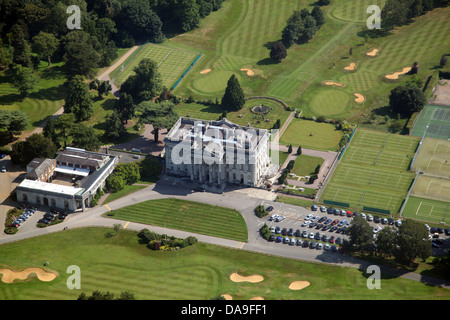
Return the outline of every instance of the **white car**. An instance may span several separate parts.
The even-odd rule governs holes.
[[[310,219],[314,216],[311,214],[309,214],[303,219],[308,220]]]
[[[272,221],[276,219],[279,215],[277,214],[275,214],[271,216],[269,220],[270,221]]]
[[[370,214],[367,215],[367,220],[369,221],[373,221],[373,216]]]
[[[373,231],[375,234],[379,232],[379,231],[383,229],[379,226],[377,228],[376,226],[373,230]]]
[[[320,209],[321,212],[325,212],[326,211],[326,207],[325,206],[321,206]]]
[[[304,227],[308,226],[310,222],[311,221],[304,221],[301,226]]]
[[[275,221],[278,222],[282,221],[287,218],[284,216],[278,216]]]
[[[366,219],[366,217],[365,213],[361,213],[360,216],[364,219]]]
[[[309,234],[308,238],[313,239],[314,239],[314,233],[313,232],[309,233]]]
[[[326,243],[323,248],[323,249],[327,251],[331,249],[330,245],[327,243]]]
[[[311,222],[315,222],[319,220],[320,217],[318,216],[316,216],[312,218],[311,221]]]

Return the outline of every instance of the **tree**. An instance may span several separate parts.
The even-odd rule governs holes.
[[[0,110],[0,130],[6,130],[9,136],[9,141],[12,141],[14,139],[14,135],[17,135],[21,133],[21,131],[25,130],[29,123],[29,119],[25,112],[18,110]]]
[[[135,300],[134,294],[131,293],[127,291],[121,292],[120,296],[118,298],[114,299],[114,294],[108,291],[105,293],[101,293],[101,292],[97,290],[93,292],[91,296],[87,296],[86,293],[82,292],[77,299],[78,300]]]
[[[394,253],[396,249],[397,241],[397,231],[393,227],[387,226],[378,232],[377,235],[376,243],[377,251],[383,255],[384,256],[392,256]]]
[[[325,20],[323,12],[319,6],[314,6],[314,7],[311,13],[311,16],[315,19],[317,27],[320,28],[325,22]]]
[[[289,154],[292,153],[292,149],[293,151],[292,146],[293,145],[289,145],[288,148],[288,152]]]
[[[125,92],[122,92],[120,96],[119,100],[117,104],[117,111],[121,120],[121,121],[126,123],[133,117],[135,110],[135,105],[133,99],[133,97],[129,94]]]
[[[107,95],[112,89],[112,87],[109,81],[110,80],[101,81],[97,79],[95,79],[89,83],[89,89],[98,91],[98,98],[101,99],[105,94]]]
[[[418,62],[416,62],[418,61],[414,62],[412,68],[411,66],[411,70],[410,73],[414,75],[418,73],[419,71],[419,67],[420,67]]]
[[[138,104],[143,101],[150,100],[154,98],[161,92],[162,88],[162,80],[161,75],[158,70],[158,67],[155,61],[146,58],[141,60],[137,66],[133,70],[135,74],[127,78],[127,80],[122,84],[121,88],[121,92],[127,93],[131,95],[135,103]]]
[[[68,146],[67,145],[67,141],[71,133],[73,125],[75,124],[76,120],[74,114],[70,113],[66,113],[59,115],[56,119],[54,125],[56,130],[58,130],[57,137],[62,139],[64,143],[64,147]]]
[[[145,178],[152,181],[158,179],[156,178],[160,175],[162,168],[162,166],[156,157],[152,156],[147,156],[145,159],[140,162],[140,169],[141,177]]]
[[[395,250],[394,255],[396,262],[406,266],[410,266],[416,258],[427,259],[431,254],[431,242],[428,238],[428,231],[426,227],[423,223],[413,220],[407,219],[402,221],[402,224],[399,228],[399,234],[397,238],[397,250]]]
[[[113,173],[106,179],[106,187],[113,192],[115,192],[119,191],[123,189],[125,185],[125,181],[122,175],[121,174]]]
[[[393,113],[397,113],[404,117],[409,117],[413,113],[422,110],[422,109],[426,102],[426,99],[424,95],[422,90],[414,86],[398,86],[391,91],[389,98],[389,105]]]
[[[349,236],[349,241],[348,245],[350,250],[361,251],[367,250],[371,246],[372,242],[372,238],[373,232],[372,228],[365,219],[360,216],[356,216],[358,217],[354,217],[349,228],[347,229],[347,233]]]
[[[443,67],[447,64],[448,60],[447,56],[444,54],[441,56],[440,62],[440,66]]]
[[[298,38],[297,43],[300,44],[306,43],[313,38],[318,29],[318,27],[314,18],[310,15],[309,15],[303,19],[303,24],[304,28],[302,33],[300,34]]]
[[[174,104],[171,102],[163,102],[159,104],[149,101],[144,101],[137,106],[137,111],[139,114],[140,122],[148,124],[152,124],[154,129],[154,139],[155,143],[159,143],[159,131],[164,128],[169,129],[175,124],[179,117],[178,116],[174,109]]]
[[[286,48],[281,41],[276,41],[272,46],[270,53],[270,58],[273,60],[280,62],[287,57],[287,52]]]
[[[302,150],[300,145],[297,149],[297,155],[301,155],[302,154]]]
[[[34,51],[38,54],[41,59],[44,58],[47,60],[49,67],[51,64],[51,57],[55,52],[59,45],[59,40],[52,34],[41,31],[40,33],[33,38],[33,45]]]
[[[97,151],[101,145],[101,143],[94,129],[93,128],[82,123],[77,123],[72,126],[71,133],[72,139],[73,137],[72,144],[75,147],[80,148],[92,151]]]
[[[286,27],[283,29],[282,34],[282,42],[287,48],[291,46],[298,41],[299,35],[303,33],[304,31],[304,27],[300,12],[300,11],[295,10],[292,15],[288,18]]]
[[[200,19],[199,7],[196,0],[180,0],[177,6],[178,11],[177,15],[179,18],[180,29],[186,32],[191,30],[198,26]]]
[[[130,33],[136,40],[149,40],[153,42],[164,42],[164,35],[162,32],[162,23],[159,17],[151,8],[150,1],[140,0],[128,0],[124,2],[123,7],[118,18],[120,25],[119,30],[123,29]]]
[[[227,84],[226,90],[221,102],[223,108],[227,111],[235,111],[239,110],[243,107],[245,103],[245,99],[243,91],[236,76],[233,74],[228,81]]]
[[[30,68],[24,67],[21,65],[15,65],[12,70],[11,86],[17,88],[22,96],[27,96],[34,86],[38,81],[37,77],[35,76],[33,72]]]
[[[329,5],[331,1],[329,0],[319,0],[318,3],[320,6],[324,6]]]
[[[31,56],[31,49],[29,44],[27,40],[28,36],[28,29],[25,23],[21,19],[11,27],[9,36],[11,44],[13,48],[13,63],[21,65],[24,67],[30,68],[32,67]]]
[[[126,134],[126,130],[120,117],[119,113],[115,110],[112,114],[107,117],[105,121],[105,127],[106,129],[104,134],[105,136],[108,140],[117,141],[125,134]]]
[[[36,133],[26,138],[24,141],[19,141],[12,145],[11,160],[15,163],[25,166],[35,158],[53,158],[56,151],[56,147],[53,142],[49,139],[44,137],[43,134],[36,134]]]
[[[140,175],[140,165],[136,162],[130,162],[126,163],[119,163],[114,170],[115,174],[117,174],[122,176],[126,184],[131,184],[135,183],[140,180],[141,176]]]
[[[94,49],[90,35],[84,31],[80,30],[75,30],[68,33],[64,38],[64,49],[65,53],[64,55],[66,74],[69,79],[77,75],[81,75],[87,77],[92,77],[95,73],[94,69],[98,67],[100,59],[100,54]]]
[[[409,1],[397,0],[387,0],[385,5],[382,10],[381,13],[382,28],[388,30],[395,28],[393,27],[404,25],[408,21]]]
[[[73,113],[75,117],[78,122],[87,120],[94,114],[93,107],[93,101],[90,94],[89,89],[89,85],[84,81],[84,77],[80,75],[76,75],[69,81],[68,86],[68,93],[65,102],[64,109],[64,113]]]

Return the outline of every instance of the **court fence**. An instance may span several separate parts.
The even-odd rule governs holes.
[[[202,54],[201,52],[188,67],[174,84],[171,88],[170,90],[174,90],[185,76],[196,63],[200,58],[201,58]]]

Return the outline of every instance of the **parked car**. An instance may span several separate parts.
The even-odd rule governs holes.
[[[279,243],[282,241],[282,237],[280,236],[279,235],[276,239],[276,242]]]
[[[320,209],[321,212],[325,212],[326,211],[326,207],[325,206],[321,206]]]
[[[339,220],[338,219],[334,220],[331,224],[333,226],[334,226],[339,223]]]
[[[292,245],[295,245],[296,241],[295,237],[293,237],[290,239],[290,243],[288,244]]]
[[[337,237],[335,241],[336,244],[341,245],[342,243],[342,241],[340,237]]]
[[[379,223],[381,220],[379,216],[375,216],[374,215],[373,220],[375,223]]]
[[[283,242],[283,243],[288,244],[290,240],[289,237],[284,237]]]
[[[322,229],[322,231],[326,231],[331,228],[331,225],[325,225]]]
[[[280,226],[276,226],[275,231],[276,234],[280,234],[281,233],[281,229]]]
[[[367,220],[369,221],[373,221],[373,216],[370,214],[367,215]]]
[[[314,234],[312,231],[310,234],[309,232],[308,238],[313,239],[314,239]]]
[[[319,232],[316,232],[315,237],[314,235],[315,240],[320,240],[321,236]]]
[[[338,226],[341,227],[347,224],[347,220],[345,219],[344,219],[338,223]]]
[[[313,216],[312,214],[308,214],[304,219],[306,220],[310,220]]]
[[[311,210],[313,211],[317,211],[317,209],[318,209],[316,204],[314,204],[311,206]]]
[[[275,239],[275,234],[271,234],[269,237],[269,240],[267,241],[274,241]]]
[[[367,218],[365,214],[363,213],[361,213],[360,216],[364,219],[366,219]]]
[[[396,220],[395,222],[395,226],[398,227],[400,227],[402,224],[401,220]]]
[[[298,239],[297,241],[297,245],[300,246],[304,243],[303,242],[302,239]]]
[[[269,229],[271,233],[275,233],[275,229],[276,230],[274,226],[271,226]]]
[[[273,214],[275,215],[271,215],[269,219],[269,221],[275,221],[275,219],[280,215],[277,214]]]
[[[287,228],[283,228],[281,232],[282,235],[285,236],[287,235]]]
[[[394,219],[392,218],[388,218],[388,223],[389,225],[393,225],[394,223]]]
[[[268,206],[270,207],[267,207],[266,211],[270,212],[273,211],[274,207],[273,209],[273,206]]]
[[[374,228],[373,231],[375,234],[382,230],[383,229],[379,226],[378,226]]]
[[[345,216],[346,215],[346,211],[345,210],[341,210],[340,213],[341,216]]]
[[[310,244],[310,249],[314,249],[316,246],[316,242],[314,241],[313,240]]]
[[[323,250],[329,251],[330,249],[330,245],[327,243],[325,243],[323,247]]]
[[[333,236],[331,236],[329,240],[329,243],[334,243],[335,241],[335,237]]]
[[[310,222],[311,221],[304,221],[301,226],[304,227],[308,226]]]
[[[301,231],[298,229],[297,229],[294,234],[296,237],[301,237]]]
[[[340,215],[340,210],[338,209],[334,209],[334,215]]]
[[[320,243],[317,243],[316,248],[318,250],[322,250],[323,246],[322,243],[318,242]]]
[[[334,212],[334,208],[328,207],[327,210],[328,215],[329,214],[333,214]]]
[[[320,217],[318,216],[316,216],[312,218],[311,221],[312,222],[317,222],[318,221]]]
[[[450,228],[447,228],[444,230],[445,234],[445,235],[450,236]]]
[[[337,230],[339,228],[336,226],[332,226],[329,231],[329,232],[333,232]]]
[[[326,225],[330,224],[332,221],[331,219],[327,219],[324,223]]]
[[[331,251],[333,252],[337,252],[337,247],[334,245],[331,246]]]
[[[306,230],[304,230],[302,234],[302,237],[306,238],[308,235],[308,231]]]
[[[316,227],[318,224],[317,222],[313,222],[309,224],[309,227],[312,228]]]
[[[327,235],[324,234],[321,239],[321,241],[326,242],[328,242],[328,238]]]
[[[293,230],[291,227],[288,231],[287,235],[289,236],[293,236],[294,231]]]
[[[321,223],[327,220],[328,219],[324,216],[322,217],[318,220],[318,223]]]
[[[324,225],[322,224],[318,224],[316,227],[317,230],[321,230],[319,229],[323,228]]]
[[[275,220],[276,222],[280,222],[284,220],[285,219],[287,218],[284,216],[278,216]]]
[[[309,242],[310,241],[306,240],[304,241],[303,242],[302,247],[308,247],[309,246]]]
[[[353,215],[354,214],[350,211],[347,211],[346,213],[347,217],[352,217]]]
[[[388,224],[388,220],[386,218],[382,218],[381,221],[382,224]]]
[[[4,164],[1,169],[1,172],[4,173],[6,172],[6,167]]]

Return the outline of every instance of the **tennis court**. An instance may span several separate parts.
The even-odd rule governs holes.
[[[127,64],[125,68],[119,65],[118,70],[114,70],[111,74],[117,74],[114,79],[114,83],[119,86],[131,75],[134,74],[133,70],[139,63],[142,59],[149,58],[156,62],[158,66],[158,70],[161,74],[163,85],[170,89],[172,86],[189,66],[195,59],[199,53],[197,53],[160,44],[149,44],[144,45],[145,47],[141,49],[138,55],[134,57],[132,61]]]
[[[426,137],[431,137],[445,140],[450,139],[450,109],[449,107],[433,105],[426,105],[423,109],[418,117],[414,126],[409,135],[423,137],[426,133]]]
[[[431,138],[426,137],[423,141],[419,151],[414,162],[411,169],[417,172],[420,169],[426,175],[440,177],[444,177],[450,180],[450,141],[446,140]]]
[[[321,201],[326,200],[348,203],[353,208],[362,209],[364,206],[383,210],[388,210],[393,213],[398,211],[414,179],[415,175],[408,170],[418,145],[420,138],[415,137],[403,136],[364,129],[358,129],[329,182],[327,184],[321,197]]]
[[[421,198],[417,197],[409,197],[401,216],[425,221],[432,223],[440,224],[441,223],[450,224],[450,218],[449,214],[450,208],[450,202],[439,201],[428,199]]]

